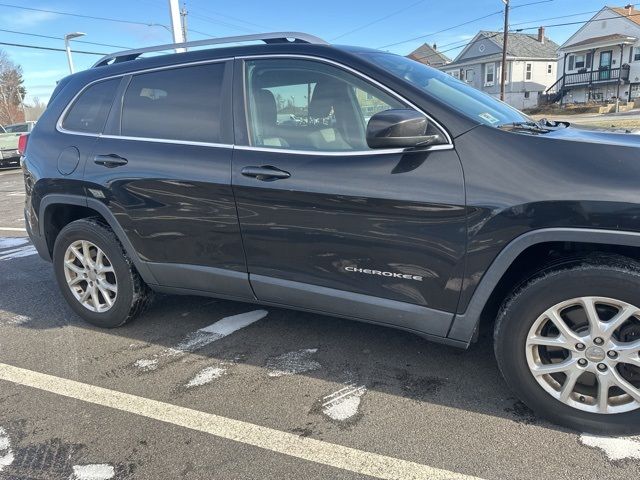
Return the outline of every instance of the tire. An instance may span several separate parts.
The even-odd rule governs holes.
[[[558,424],[583,432],[608,435],[630,435],[640,433],[640,403],[618,385],[620,376],[634,388],[626,390],[640,394],[640,358],[636,348],[640,349],[640,308],[636,312],[635,307],[640,307],[640,264],[624,257],[598,255],[542,272],[519,287],[504,302],[497,319],[494,332],[494,343],[496,359],[503,376],[514,393],[538,415]],[[557,362],[568,366],[562,373],[542,374],[540,369],[558,368]],[[539,345],[541,339],[548,337],[570,347]],[[610,330],[619,322],[611,322],[619,312],[621,318],[629,316],[616,330]],[[626,341],[624,354],[610,353]],[[577,382],[572,389],[561,387],[570,385],[572,375],[577,377]],[[575,334],[589,342],[574,344]],[[564,336],[556,325],[569,325]],[[608,388],[607,396],[600,394],[598,388]],[[589,310],[588,305],[595,305],[595,309]],[[570,393],[566,396],[561,393],[565,390]],[[589,318],[597,320],[589,324]],[[588,311],[597,312],[589,316]],[[616,355],[615,361],[609,355]]]
[[[114,328],[125,324],[143,313],[151,299],[151,292],[141,278],[112,230],[98,219],[90,218],[71,222],[62,229],[56,238],[53,254],[54,273],[59,287],[64,297],[74,311],[87,322],[102,328]],[[95,304],[92,295],[83,304],[80,297],[87,288],[97,293],[100,280],[94,272],[78,274],[71,270],[74,266],[65,267],[65,255],[69,261],[74,258],[75,268],[83,268],[83,273],[87,271],[79,257],[68,248],[73,245],[82,248],[87,244],[90,255],[96,255],[99,248],[102,252],[101,261],[102,267],[110,272],[102,274],[105,284],[116,288],[116,292],[104,288],[96,295],[97,299]],[[74,287],[69,286],[68,282],[78,280]],[[98,264],[97,258],[93,258],[94,266]],[[107,295],[112,302],[108,306]],[[75,277],[69,280],[67,275]],[[87,280],[80,280],[81,276]]]

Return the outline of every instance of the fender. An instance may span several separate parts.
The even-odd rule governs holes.
[[[469,344],[479,324],[481,314],[491,294],[504,274],[515,259],[526,249],[534,245],[547,242],[558,242],[567,241],[584,243],[603,244],[640,247],[640,232],[577,228],[547,228],[528,232],[516,238],[506,245],[493,262],[480,281],[467,307],[466,311],[455,315],[449,332],[448,338]]]
[[[142,261],[130,242],[126,234],[112,213],[105,204],[101,203],[99,200],[78,195],[62,194],[48,194],[41,200],[38,214],[39,224],[39,234],[43,239],[45,234],[44,218],[48,207],[55,204],[64,204],[82,206],[90,208],[98,212],[106,221],[120,242],[139,273],[145,282],[150,285],[155,285],[158,283],[149,268],[146,262]]]

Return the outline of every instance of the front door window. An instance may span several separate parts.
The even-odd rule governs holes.
[[[600,53],[599,78],[601,80],[606,80],[610,79],[610,70],[612,59],[612,51],[605,51]]]

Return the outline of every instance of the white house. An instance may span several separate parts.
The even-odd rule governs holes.
[[[557,55],[558,45],[545,36],[544,28],[540,28],[537,35],[518,33],[509,33],[507,41],[507,73],[505,85],[505,101],[515,107],[521,109],[538,106],[539,97],[556,81]],[[503,32],[480,31],[451,63],[440,67],[441,70],[452,75],[489,94],[499,98],[502,62]]]
[[[623,100],[633,100],[640,97],[640,10],[636,10],[631,4],[624,7],[604,7],[567,40],[558,50],[558,80],[551,90],[557,91],[556,100],[560,100],[564,103],[579,103],[609,101],[619,98]]]

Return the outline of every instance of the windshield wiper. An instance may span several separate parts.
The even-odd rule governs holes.
[[[525,131],[535,133],[547,133],[551,131],[563,128],[567,128],[570,124],[567,122],[561,122],[551,121],[544,118],[537,122],[531,121],[515,122],[498,125],[497,128],[509,131]]]

